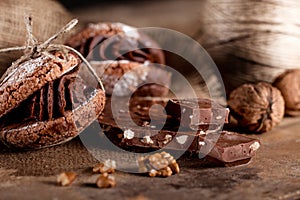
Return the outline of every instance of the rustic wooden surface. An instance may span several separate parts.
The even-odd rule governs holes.
[[[75,200],[84,199],[195,199],[300,199],[300,137],[299,133],[300,125],[300,118],[286,118],[281,125],[270,132],[256,136],[261,139],[262,145],[255,158],[249,165],[228,168],[220,167],[203,167],[200,160],[186,156],[178,160],[181,167],[181,173],[167,178],[153,178],[121,172],[115,173],[117,187],[109,189],[98,189],[93,184],[97,176],[91,174],[91,168],[97,161],[92,157],[78,139],[60,146],[29,152],[12,152],[4,148],[0,152],[0,199],[41,199],[71,199]],[[80,175],[71,187],[60,187],[56,185],[56,174],[65,170],[73,170]]]
[[[97,161],[87,151],[78,138],[66,144],[36,151],[22,152],[12,151],[0,146],[0,199],[48,199],[135,199],[139,200],[150,199],[253,199],[300,199],[300,118],[286,118],[279,126],[269,133],[253,136],[261,139],[262,145],[256,157],[250,164],[242,166],[229,168],[217,167],[203,167],[200,160],[185,156],[178,161],[181,167],[181,173],[168,178],[152,178],[121,172],[116,172],[117,187],[109,189],[95,189],[94,183],[96,176],[90,173],[91,168]],[[200,11],[201,1],[143,1],[128,5],[126,3],[111,5],[100,4],[91,8],[73,10],[74,15],[78,16],[83,21],[119,21],[138,26],[158,26],[170,28],[183,32],[191,36],[196,34],[195,26],[199,23],[197,17]],[[71,187],[57,187],[56,182],[56,175],[65,170],[71,170],[77,172],[79,176]]]

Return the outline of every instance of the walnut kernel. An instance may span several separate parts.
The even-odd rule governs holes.
[[[106,173],[105,173],[103,174],[102,174],[97,178],[96,183],[97,187],[100,188],[110,188],[115,186],[116,184],[116,182],[114,176],[110,174]]]
[[[106,173],[110,174],[115,172],[116,166],[116,161],[108,159],[109,160],[105,160],[103,163],[99,163],[93,167],[93,172],[96,173]]]
[[[71,185],[73,181],[74,181],[77,176],[77,174],[73,172],[64,172],[60,174],[59,174],[57,178],[57,183],[61,186],[67,186]]]
[[[147,174],[151,177],[159,176],[162,177],[167,177],[180,172],[179,166],[174,157],[170,155],[171,154],[164,152],[160,152],[162,153],[155,153],[155,154],[144,157],[140,157],[138,161],[139,165],[139,171],[143,173],[149,172]]]

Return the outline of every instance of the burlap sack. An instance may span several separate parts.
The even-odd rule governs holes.
[[[24,21],[24,17],[28,15],[32,16],[33,22],[33,34],[39,41],[43,41],[49,38],[53,34],[57,32],[61,28],[72,19],[72,16],[57,2],[53,0],[0,0],[0,49],[10,47],[24,45],[26,40],[26,31]],[[0,75],[2,75],[8,66],[10,66],[11,62],[19,58],[22,52],[10,52],[6,53],[0,53]],[[64,38],[60,38],[54,42],[56,43],[63,42]],[[68,33],[63,37],[67,37],[70,35]]]

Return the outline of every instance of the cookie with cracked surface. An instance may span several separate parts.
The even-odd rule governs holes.
[[[67,53],[68,60],[61,52],[56,52],[52,55],[61,59],[57,59],[43,56],[24,62],[17,68],[1,83],[0,90],[2,90],[0,97],[1,106],[0,111],[0,137],[2,141],[10,147],[26,149],[35,149],[54,145],[68,141],[76,136],[91,123],[95,120],[102,111],[105,103],[105,95],[102,89],[88,85],[79,75],[79,65],[81,61],[72,53]]]
[[[107,95],[112,95],[113,93],[117,96],[126,96],[134,94],[136,96],[166,96],[169,92],[169,88],[171,84],[171,72],[168,71],[162,68],[149,63],[147,64],[141,64],[141,63],[124,60],[116,61],[108,60],[110,61],[91,61],[91,64],[94,69],[103,82]]]
[[[82,55],[86,56],[88,60],[95,60],[99,61],[106,60],[127,60],[136,62],[143,63],[147,61],[154,63],[164,64],[165,62],[164,54],[157,43],[149,37],[134,27],[129,26],[121,23],[97,23],[95,24],[91,23],[85,28],[81,31],[71,37],[66,43],[68,45],[76,49],[82,53]]]

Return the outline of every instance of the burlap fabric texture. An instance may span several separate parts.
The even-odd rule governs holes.
[[[17,46],[21,46],[25,45],[26,39],[26,30],[25,26],[24,19],[26,15],[30,15],[33,20],[33,33],[39,41],[43,41],[47,39],[59,30],[72,19],[72,16],[68,13],[64,7],[57,2],[53,0],[25,0],[27,1],[19,0],[0,0],[0,49]],[[22,54],[22,52],[13,52],[0,53],[0,75],[2,75],[7,67],[11,66],[11,62],[19,58]],[[55,43],[60,43],[64,41],[65,37],[69,37],[69,34],[67,34],[55,41]],[[76,28],[72,30],[76,32]]]

